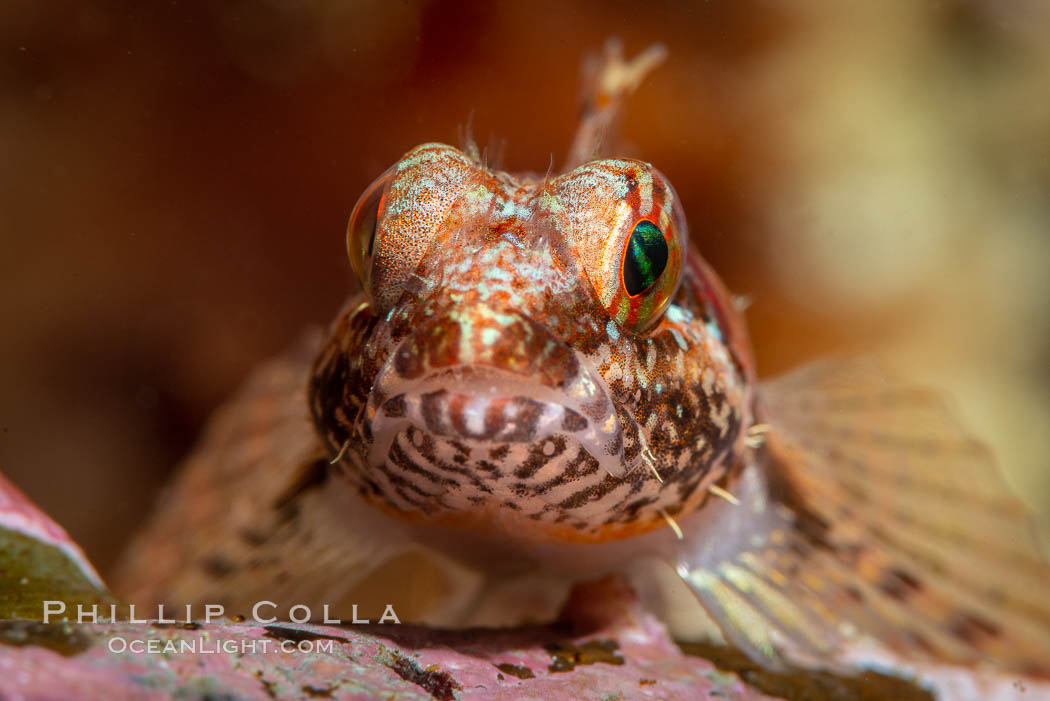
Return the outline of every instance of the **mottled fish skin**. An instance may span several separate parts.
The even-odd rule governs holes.
[[[310,392],[314,421],[333,455],[342,451],[343,477],[377,507],[415,522],[503,529],[544,540],[599,541],[623,538],[666,526],[666,515],[689,515],[711,496],[705,486],[724,480],[745,451],[744,434],[751,421],[752,387],[750,350],[725,319],[735,313],[718,279],[689,247],[684,217],[669,182],[647,163],[629,160],[599,160],[552,179],[520,181],[490,170],[450,146],[427,144],[410,151],[386,176],[384,205],[377,225],[370,295],[353,299],[331,333],[315,366]],[[633,308],[618,275],[627,236],[639,221],[650,221],[674,238],[665,272],[671,283]]]
[[[940,399],[857,363],[826,363],[758,384],[744,321],[721,282],[690,243],[684,213],[668,180],[647,162],[596,156],[621,99],[663,55],[655,48],[627,62],[612,44],[588,82],[583,119],[564,174],[515,177],[486,166],[475,145],[424,144],[408,152],[363,194],[351,218],[346,242],[361,287],[329,329],[258,371],[217,416],[121,564],[116,587],[136,603],[221,603],[244,614],[254,601],[334,607],[357,601],[358,587],[377,575],[384,596],[394,597],[384,565],[403,556],[435,558],[446,571],[449,595],[405,618],[462,625],[478,597],[516,572],[540,569],[569,577],[596,576],[653,558],[676,571],[729,641],[763,665],[828,664],[843,654],[843,641],[862,632],[910,658],[993,665],[1030,676],[1050,677],[1050,569],[1031,539],[1026,511],[1002,483],[986,450],[964,432]]]

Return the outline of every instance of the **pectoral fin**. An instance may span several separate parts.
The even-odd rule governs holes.
[[[832,363],[805,369],[764,385],[763,419],[771,426],[764,444],[730,489],[740,502],[713,504],[704,538],[685,538],[677,568],[731,642],[765,665],[776,668],[785,658],[805,660],[834,658],[845,639],[860,631],[905,656],[963,664],[992,663],[1004,669],[1037,677],[1050,677],[1050,569],[1037,548],[1027,512],[1002,481],[986,449],[963,432],[942,399],[889,378],[869,366]]]

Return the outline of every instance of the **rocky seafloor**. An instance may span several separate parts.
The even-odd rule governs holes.
[[[674,643],[663,624],[643,606],[625,580],[614,578],[576,585],[555,623],[506,629],[441,630],[401,624],[329,625],[229,620],[179,622],[103,620],[114,606],[119,618],[128,611],[108,592],[89,563],[65,532],[0,475],[0,698],[4,701],[90,699],[281,699],[300,698],[434,700],[542,699],[546,701],[618,700],[773,699],[836,701],[1021,698],[1050,698],[1050,685],[962,669],[924,667],[916,670],[898,660],[883,658],[880,672],[870,668],[851,675],[809,670],[773,674],[726,646]],[[57,613],[44,623],[45,600],[55,609],[63,602],[65,617],[75,620],[78,605],[98,614],[97,622],[70,622]],[[864,663],[879,659],[877,652],[858,655]]]

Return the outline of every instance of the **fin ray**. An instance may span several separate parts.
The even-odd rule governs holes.
[[[774,646],[773,655],[792,659],[832,648],[855,629],[871,635],[896,652],[967,665],[990,660],[1011,671],[1050,678],[1050,602],[1045,595],[1050,569],[1035,543],[1026,510],[997,474],[989,452],[962,429],[946,402],[935,393],[900,383],[868,364],[833,362],[801,370],[765,385],[760,419],[771,426],[764,443],[730,489],[741,498],[740,506],[710,505],[707,523],[725,533],[717,546],[699,545],[686,536],[678,566],[691,586],[698,580],[706,590],[699,597],[705,606],[751,607],[752,614],[735,611],[717,621],[723,628],[754,615],[778,632],[728,637],[762,663],[780,635],[788,644]]]

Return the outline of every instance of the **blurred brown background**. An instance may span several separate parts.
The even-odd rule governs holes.
[[[749,314],[761,372],[768,375],[831,352],[873,352],[917,379],[950,390],[969,424],[992,444],[1013,485],[1044,515],[1050,513],[1050,327],[1050,119],[1048,5],[1036,2],[842,3],[688,2],[322,2],[318,0],[229,0],[222,2],[48,2],[7,0],[0,7],[0,467],[71,532],[104,571],[212,410],[259,361],[283,349],[306,325],[327,323],[353,284],[344,253],[344,221],[362,189],[407,149],[428,139],[457,143],[457,130],[471,116],[481,145],[506,141],[506,168],[541,171],[563,158],[574,128],[579,60],[615,34],[632,54],[659,40],[671,55],[631,100],[621,128],[631,153],[654,163],[676,184],[701,250],[734,290],[753,299]]]

